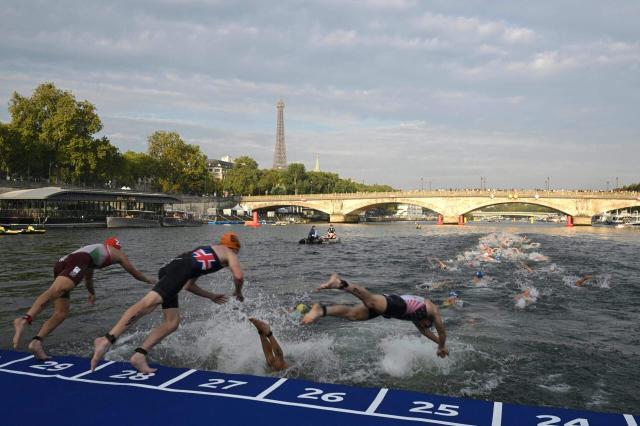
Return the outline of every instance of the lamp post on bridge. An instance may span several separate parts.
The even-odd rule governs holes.
[[[421,179],[421,191],[424,191],[424,179],[423,177],[419,178]]]

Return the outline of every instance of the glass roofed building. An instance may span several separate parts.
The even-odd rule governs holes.
[[[134,192],[125,190],[68,189],[57,187],[45,187],[41,188],[11,191],[0,194],[0,224],[25,224],[29,223],[53,225],[58,224],[83,224],[99,226],[106,226],[108,216],[125,216],[143,212],[149,217],[163,217],[165,205],[181,202],[178,198],[166,194]]]

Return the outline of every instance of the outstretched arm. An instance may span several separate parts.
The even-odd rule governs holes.
[[[240,264],[236,256],[232,252],[228,258],[228,267],[232,273],[235,287],[234,295],[239,301],[243,301],[244,297],[242,294],[242,289],[244,281],[243,273],[241,269]]]
[[[88,268],[85,274],[85,284],[87,289],[89,293],[88,300],[88,304],[90,305],[94,305],[95,301],[95,291],[93,281],[93,270],[92,268]]]
[[[189,279],[186,284],[184,288],[188,291],[198,296],[209,299],[213,302],[219,304],[226,303],[228,299],[226,295],[222,294],[218,294],[207,291],[201,288],[195,284],[196,279]]]
[[[438,346],[437,352],[438,356],[444,358],[450,353],[445,343],[446,341],[446,330],[438,307],[429,301],[426,301],[428,310],[431,314],[433,319],[432,324],[436,327],[437,335],[430,330],[425,320],[414,323],[423,335],[436,343]]]
[[[157,280],[147,278],[144,274],[136,269],[132,264],[124,253],[120,252],[118,261],[125,270],[138,281],[146,282],[150,284],[155,284]]]

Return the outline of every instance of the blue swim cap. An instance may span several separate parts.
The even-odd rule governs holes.
[[[496,256],[495,260],[496,258],[496,261],[500,261],[501,259],[501,257],[500,256]]]
[[[483,279],[483,273],[481,271],[477,271],[475,274],[476,277],[481,279],[482,277]]]
[[[459,295],[454,291],[450,291],[448,295],[450,296],[448,297],[456,297]]]

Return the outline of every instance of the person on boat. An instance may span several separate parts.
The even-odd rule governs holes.
[[[437,344],[437,355],[443,358],[449,355],[449,350],[446,345],[446,330],[438,306],[426,298],[412,295],[376,294],[369,291],[364,287],[350,283],[340,278],[337,273],[333,273],[327,282],[318,287],[316,291],[328,289],[340,289],[352,294],[363,302],[356,305],[330,305],[326,306],[318,303],[313,304],[311,309],[303,318],[302,323],[311,324],[321,317],[330,316],[340,317],[353,321],[366,321],[377,317],[381,315],[385,318],[394,318],[413,322],[420,333]],[[430,329],[435,325],[437,335]]]
[[[12,321],[15,331],[13,339],[13,347],[17,349],[26,324],[31,325],[33,320],[44,308],[49,302],[53,302],[53,315],[44,323],[28,345],[28,349],[32,352],[37,359],[44,360],[49,358],[43,348],[43,339],[56,329],[67,317],[70,307],[70,292],[84,279],[89,294],[88,299],[89,305],[93,305],[95,301],[95,292],[93,278],[93,269],[101,269],[114,264],[119,264],[132,276],[139,281],[152,284],[156,281],[149,278],[135,268],[122,250],[119,240],[115,237],[110,237],[100,244],[94,244],[82,247],[58,260],[53,269],[54,280],[51,286],[37,298],[25,315]]]
[[[333,225],[331,224],[329,224],[326,237],[328,239],[336,239],[337,237],[336,231]]]
[[[272,332],[268,323],[262,321],[252,317],[248,320],[257,328],[266,362],[269,368],[273,371],[280,371],[285,370],[288,366],[284,358],[284,355],[282,349]]]
[[[312,225],[307,237],[308,241],[312,242],[319,239],[320,237],[320,236],[315,226],[316,225]]]
[[[226,267],[231,271],[235,287],[234,295],[239,302],[244,300],[242,289],[244,281],[243,274],[237,255],[241,246],[238,237],[235,233],[229,232],[221,236],[219,243],[198,247],[174,258],[158,271],[159,282],[149,292],[136,303],[127,309],[115,326],[105,336],[94,339],[94,353],[90,363],[93,371],[104,356],[111,345],[115,343],[117,338],[139,319],[155,310],[158,306],[162,304],[163,322],[152,329],[140,347],[136,348],[130,359],[132,366],[142,373],[151,373],[156,370],[149,367],[146,357],[149,350],[178,328],[180,320],[178,294],[183,288],[198,296],[206,298],[217,304],[227,303],[228,299],[226,295],[209,292],[196,285],[196,281],[200,276],[216,272]]]

